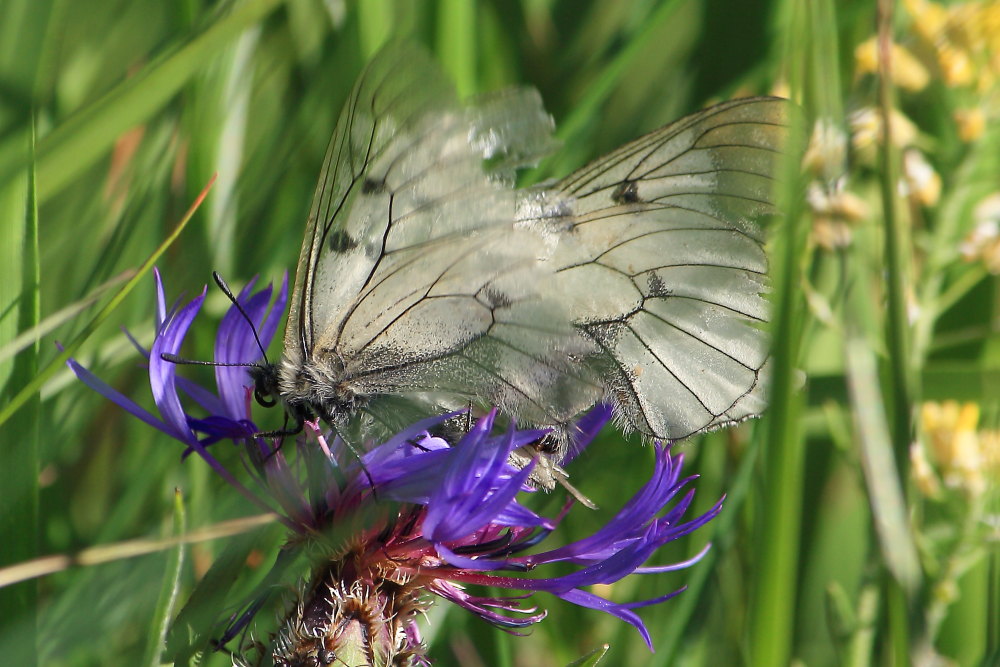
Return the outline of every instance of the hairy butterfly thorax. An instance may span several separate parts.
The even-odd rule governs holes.
[[[280,402],[296,424],[295,433],[305,421],[321,419],[333,425],[343,425],[364,406],[366,397],[357,395],[345,375],[343,365],[335,361],[323,360],[316,363],[296,365],[284,360],[279,364],[262,364],[250,368],[250,374],[254,384],[254,397],[259,404],[265,407],[272,407]]]

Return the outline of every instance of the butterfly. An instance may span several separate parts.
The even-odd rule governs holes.
[[[766,97],[732,100],[696,113],[632,141],[561,180],[521,189],[513,187],[517,169],[534,163],[554,147],[553,122],[533,89],[511,89],[460,104],[450,83],[423,49],[406,43],[387,46],[368,64],[347,100],[326,153],[301,247],[280,362],[252,370],[258,397],[279,398],[295,421],[317,418],[342,426],[361,413],[374,422],[390,423],[405,404],[442,411],[469,404],[496,406],[519,423],[563,427],[600,400],[612,403],[619,422],[651,438],[674,440],[757,416],[764,409],[768,353],[767,262],[759,219],[776,213],[772,190],[788,125],[788,101]]]

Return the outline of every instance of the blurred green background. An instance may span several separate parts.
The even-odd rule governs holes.
[[[217,269],[236,287],[258,274],[267,283],[293,270],[322,155],[343,101],[363,63],[391,36],[405,36],[427,44],[465,96],[517,83],[536,86],[556,121],[562,148],[524,180],[561,176],[607,150],[713,101],[749,94],[791,95],[804,109],[802,136],[811,137],[803,166],[789,165],[785,218],[772,226],[776,372],[771,409],[766,418],[683,445],[690,467],[699,473],[698,509],[727,494],[725,512],[705,530],[656,554],[656,564],[684,559],[711,540],[715,547],[700,565],[670,576],[632,577],[601,593],[625,602],[690,587],[675,600],[641,611],[658,650],[650,655],[633,629],[605,615],[538,596],[551,615],[525,638],[507,636],[457,609],[433,612],[429,653],[442,665],[565,665],[608,643],[603,665],[869,665],[1000,663],[1000,411],[1000,299],[1000,6],[996,3],[880,2],[892,74],[879,78],[876,2],[821,0],[482,0],[247,0],[242,2],[7,0],[0,5],[0,351],[0,566],[140,538],[158,538],[250,514],[251,508],[193,457],[180,462],[180,448],[75,381],[56,358],[56,342],[83,341],[74,356],[126,394],[151,405],[144,373],[120,326],[147,345],[152,339],[153,283],[148,272],[97,327],[93,317],[166,238],[214,173],[215,186],[180,237],[158,260],[170,298],[195,295]],[[24,665],[158,665],[161,630],[232,537],[189,546],[180,565],[174,548],[94,566],[57,566],[59,572],[0,591],[0,663]],[[651,450],[608,433],[571,471],[578,486],[604,509],[566,520],[567,540],[594,529],[647,479]],[[270,566],[282,533],[273,527],[253,535],[257,549],[245,568],[248,582]],[[212,316],[193,330],[187,352],[192,358],[211,358]],[[264,610],[254,634],[266,640],[276,612]],[[206,310],[218,317],[228,304],[213,288]],[[884,117],[892,118],[889,144],[880,141]],[[230,665],[230,657],[213,653],[204,664]],[[175,508],[174,488],[183,492],[183,514]],[[554,512],[562,498],[541,499]]]

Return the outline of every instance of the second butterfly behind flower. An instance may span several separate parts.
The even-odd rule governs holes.
[[[361,414],[392,429],[398,397],[441,411],[473,403],[498,406],[524,424],[561,426],[603,398],[613,403],[620,420],[648,436],[672,440],[755,416],[763,409],[767,352],[766,258],[757,219],[774,213],[772,187],[786,128],[787,102],[771,97],[725,102],[646,135],[556,183],[515,191],[513,173],[551,149],[552,122],[534,91],[520,89],[481,98],[467,108],[458,104],[451,86],[423,50],[398,43],[383,50],[366,68],[348,99],[327,152],[302,244],[280,364],[256,372],[259,394],[279,397],[297,422],[315,416],[340,425]]]

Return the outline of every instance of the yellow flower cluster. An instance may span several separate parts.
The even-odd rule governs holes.
[[[994,1],[954,3],[946,5],[925,0],[903,0],[911,21],[911,31],[915,38],[909,45],[892,44],[891,51],[893,84],[905,90],[915,92],[924,89],[934,77],[939,77],[948,87],[967,87],[978,93],[985,93],[993,89],[1000,80],[1000,4]],[[878,70],[877,40],[873,37],[857,47],[855,54],[859,74],[874,73]]]
[[[966,143],[977,140],[985,130],[988,120],[996,111],[984,110],[983,105],[995,104],[997,97],[988,95],[997,89],[1000,78],[1000,4],[994,0],[945,4],[921,0],[903,0],[910,19],[910,37],[904,44],[892,43],[890,53],[893,84],[904,91],[920,92],[934,80],[941,80],[947,87],[965,89],[972,93],[969,107],[955,111],[954,119],[959,136]],[[873,36],[855,49],[856,72],[858,76],[878,73],[878,43]]]
[[[954,87],[968,87],[979,93],[985,93],[993,89],[1000,80],[1000,3],[989,0],[948,4],[933,3],[926,0],[904,0],[904,4],[912,20],[912,29],[920,40],[919,48],[933,55],[936,66],[946,85]]]
[[[905,93],[918,93],[935,84],[954,88],[957,108],[954,113],[955,132],[964,143],[977,141],[1000,114],[1000,2],[993,0],[945,3],[928,0],[902,0],[909,21],[889,48],[893,84]],[[869,215],[864,201],[851,192],[847,177],[828,178],[844,161],[844,147],[849,146],[852,162],[877,168],[877,150],[888,122],[892,144],[903,154],[898,192],[918,207],[933,208],[941,201],[943,181],[926,155],[934,149],[934,139],[921,135],[919,128],[897,107],[884,114],[878,107],[862,106],[849,113],[846,131],[821,121],[815,128],[803,166],[820,177],[809,192],[809,202],[814,214],[813,242],[829,250],[851,244],[852,227]],[[962,245],[962,255],[969,261],[982,261],[990,272],[1000,274],[1000,216],[977,214],[977,225]],[[879,74],[879,41],[873,35],[854,49],[856,79]]]
[[[930,451],[933,460],[927,461],[925,448],[918,444],[911,450],[912,471],[918,487],[926,496],[935,497],[941,493],[936,470],[947,487],[961,490],[973,497],[981,496],[988,488],[995,488],[1000,479],[1000,432],[993,430],[979,430],[980,406],[973,402],[946,401],[941,403],[933,402],[924,403],[921,412],[924,440]]]

